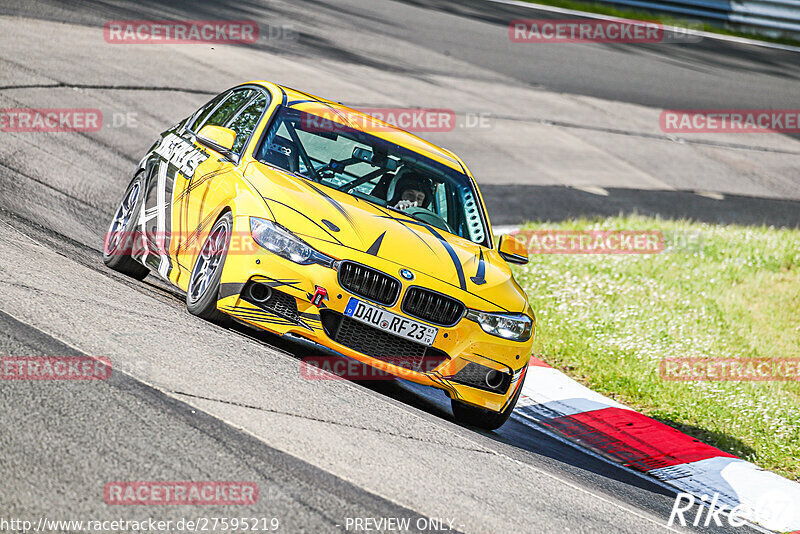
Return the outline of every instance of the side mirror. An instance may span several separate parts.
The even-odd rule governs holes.
[[[236,136],[236,132],[228,128],[212,125],[206,125],[201,129],[196,138],[198,142],[227,156],[231,156],[231,152]]]
[[[500,255],[508,262],[522,265],[527,264],[529,260],[527,247],[511,235],[502,235],[500,239],[498,250]]]

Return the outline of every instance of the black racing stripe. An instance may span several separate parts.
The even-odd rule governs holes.
[[[300,326],[312,330],[314,330],[302,321],[292,321],[280,316],[270,317],[265,317],[249,316],[242,314],[234,314],[240,318],[272,325],[281,326]]]
[[[382,243],[382,241],[385,236],[386,232],[384,231],[369,248],[366,253],[370,255],[377,256]]]
[[[296,323],[277,315],[255,309],[245,308],[222,308],[231,314],[237,317],[241,318],[270,324],[283,325],[295,325]]]
[[[440,385],[444,389],[451,393],[451,398],[457,399],[462,397],[456,388],[452,385],[448,383],[441,377],[436,375],[430,376],[431,380]]]
[[[415,231],[406,224],[412,221],[398,218],[391,213],[390,212],[386,212],[380,208],[378,209],[386,214],[382,216],[378,215],[375,215],[380,218],[390,219],[395,221],[401,224],[404,228],[408,230],[424,244],[433,253],[438,255],[434,249]]]
[[[207,215],[205,219],[199,223],[197,227],[189,236],[186,241],[182,246],[186,249],[196,241],[205,227],[207,227],[214,215],[213,211]]]
[[[252,281],[257,281],[261,283],[265,280],[269,281],[268,285],[273,288],[285,286],[289,286],[293,288],[301,282],[297,280],[284,280],[276,279],[263,275],[256,275],[252,277]]]
[[[268,199],[262,196],[262,198],[265,202],[265,206],[266,206],[270,213],[271,220],[275,220],[275,217],[271,207],[267,201]],[[260,195],[258,188],[254,185],[252,181],[247,178],[246,176],[242,175],[244,179],[252,188],[254,190]]]
[[[286,286],[294,287],[298,282],[292,281],[283,281],[275,280],[267,278],[268,282],[264,284],[272,288],[276,288]],[[261,278],[253,277],[253,281],[259,281],[259,283],[262,283]]]
[[[212,179],[218,175],[223,173],[228,172],[229,169],[225,168],[221,168],[207,173],[203,175],[196,181],[192,180],[187,188],[180,194],[176,200],[176,202],[181,200],[189,194],[195,189],[199,186],[207,181]]]
[[[355,222],[349,212],[337,201],[330,196],[325,192],[316,186],[312,183],[306,180],[301,180],[301,182],[315,191],[322,196],[338,211],[346,218],[355,229]]]
[[[265,201],[269,201],[274,202],[288,208],[301,215],[321,229],[331,237],[334,241],[340,245],[344,246],[344,243],[337,238],[326,228],[301,211],[289,205],[279,201],[271,198],[263,197]]]
[[[448,253],[456,270],[459,281],[459,285],[462,290],[467,290],[465,275],[461,264],[452,246],[436,229],[429,225],[418,221],[407,221],[411,224],[415,224],[425,228],[435,237],[439,240]]]
[[[480,251],[477,272],[475,276],[470,278],[472,282],[478,285],[482,285],[486,283],[485,276],[485,263],[483,253],[481,249]]]

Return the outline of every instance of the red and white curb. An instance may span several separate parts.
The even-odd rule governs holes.
[[[652,476],[682,492],[710,500],[717,493],[719,504],[734,508],[738,506],[739,516],[774,531],[783,532],[800,531],[800,485],[702,442],[589,389],[538,359],[532,358],[518,404],[512,416],[523,422],[533,422],[578,445],[587,448],[611,461]]]

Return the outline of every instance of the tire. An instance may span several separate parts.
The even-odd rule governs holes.
[[[217,309],[217,302],[219,294],[220,282],[231,239],[233,227],[233,218],[231,212],[225,212],[216,222],[211,229],[192,270],[186,297],[187,310],[192,314],[213,322],[223,324],[227,323],[227,316]]]
[[[133,246],[139,235],[136,231],[138,213],[141,208],[145,195],[144,173],[140,172],[132,180],[127,189],[110,225],[104,241],[103,263],[110,268],[140,281],[148,275],[149,269],[130,256]]]
[[[498,429],[508,420],[516,405],[522,390],[525,377],[523,377],[512,400],[503,411],[497,412],[471,405],[455,400],[451,400],[451,405],[454,416],[457,422],[491,431]]]

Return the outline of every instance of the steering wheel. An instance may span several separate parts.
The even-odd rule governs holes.
[[[454,233],[446,221],[441,217],[425,208],[419,207],[410,207],[402,211],[406,214],[420,221],[439,229],[444,230],[450,233]]]

